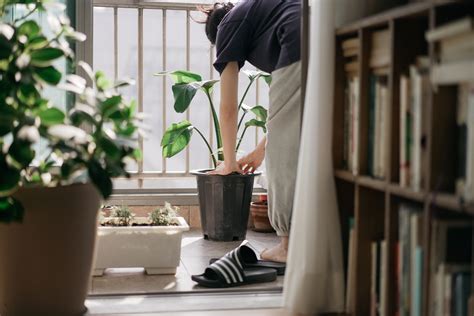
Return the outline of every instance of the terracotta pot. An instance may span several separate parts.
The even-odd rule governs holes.
[[[251,203],[250,212],[253,220],[254,226],[253,230],[259,232],[273,232],[274,230],[270,223],[268,215],[268,206],[266,202],[267,201],[261,201],[259,202],[253,202]]]
[[[90,184],[78,184],[69,186],[54,188],[22,188],[14,196],[22,202],[25,209],[25,215],[22,223],[0,224],[0,312],[1,316],[18,315],[59,315],[63,316],[84,314],[86,310],[84,303],[87,294],[93,260],[94,249],[97,227],[97,217],[101,198],[94,186]]]

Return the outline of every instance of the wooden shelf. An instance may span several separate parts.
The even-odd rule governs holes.
[[[423,202],[425,198],[425,193],[423,192],[419,192],[415,191],[410,188],[402,187],[398,184],[392,183],[389,186],[389,192],[393,195],[407,199],[410,199],[419,202]]]
[[[386,188],[386,182],[383,180],[377,179],[367,176],[360,176],[357,178],[357,182],[360,186],[380,191],[384,191]]]
[[[349,182],[355,182],[355,178],[356,178],[352,173],[346,170],[343,170],[339,169],[334,171],[334,174],[337,179],[343,180]]]
[[[430,193],[430,200],[431,204],[445,209],[457,212],[470,214],[474,216],[474,203],[465,204],[460,197],[453,194],[443,193]]]

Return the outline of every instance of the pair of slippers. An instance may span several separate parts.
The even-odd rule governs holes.
[[[284,275],[286,266],[286,263],[271,262],[273,261],[258,260],[257,256],[253,249],[249,246],[248,242],[244,241],[240,246],[218,259],[211,259],[210,264],[202,275],[193,275],[192,280],[205,287],[218,288],[231,287],[255,283],[270,282],[276,280],[277,275]]]

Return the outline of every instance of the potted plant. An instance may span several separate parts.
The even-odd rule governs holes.
[[[97,227],[97,216],[101,199],[106,199],[112,192],[112,177],[127,175],[126,161],[140,159],[137,140],[138,120],[135,102],[126,102],[116,89],[129,83],[123,81],[112,85],[101,72],[94,73],[86,63],[76,62],[68,41],[85,40],[85,35],[77,32],[71,27],[62,5],[49,0],[19,1],[0,1],[0,13],[3,19],[13,5],[22,5],[27,12],[13,22],[0,22],[0,314],[4,316],[13,315],[79,315],[85,312],[84,302],[87,292],[92,265]],[[66,90],[76,101],[66,112],[45,97],[44,89],[49,86]],[[64,75],[56,66],[58,60],[66,58],[71,67],[80,66],[87,75],[85,79],[76,75]],[[49,20],[50,28],[46,33],[32,17],[38,12]],[[44,150],[36,152],[40,141]]]
[[[184,218],[177,216],[178,208],[166,203],[164,207],[153,210],[148,217],[136,217],[126,206],[109,208],[109,216],[102,217],[98,231],[97,250],[93,276],[101,276],[106,268],[137,267],[144,267],[147,274],[175,274],[180,261],[182,233],[190,229]]]
[[[253,225],[253,230],[257,232],[261,232],[265,233],[274,232],[274,230],[270,222],[268,215],[268,203],[266,194],[259,195],[259,200],[251,203],[250,209],[250,213],[252,217]]]
[[[207,175],[208,169],[204,169],[193,172],[197,179],[199,199],[200,203],[201,221],[204,237],[212,240],[221,241],[241,240],[245,238],[246,233],[255,174],[233,174],[225,176]],[[212,98],[212,88],[219,80],[202,80],[201,75],[194,73],[180,70],[171,72],[163,72],[156,75],[168,75],[173,81],[172,89],[174,98],[174,108],[177,113],[184,113],[190,105],[195,95],[199,91],[203,92],[207,97],[212,115],[214,130],[216,137],[216,145],[214,149],[200,130],[190,122],[186,120],[173,124],[165,131],[161,143],[163,157],[170,158],[184,150],[189,144],[194,131],[201,137],[207,148],[212,159],[215,168],[219,161],[223,161],[221,132],[218,118]],[[262,78],[270,85],[271,78],[269,74],[259,71],[243,71],[250,80],[238,105],[240,116],[238,127],[239,136],[236,151],[238,151],[248,128],[254,127],[263,129],[266,133],[267,110],[261,104],[250,107],[244,104],[245,98],[253,83]],[[254,116],[247,120],[249,114]]]

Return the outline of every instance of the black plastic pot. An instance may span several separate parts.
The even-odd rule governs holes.
[[[197,178],[202,230],[205,239],[217,241],[227,241],[244,240],[246,235],[251,201],[255,176],[260,174],[259,173],[243,175],[239,174],[233,174],[225,176],[213,175],[207,175],[208,170],[200,170],[192,172]]]

